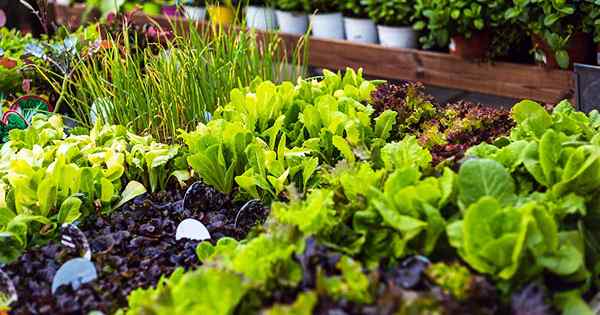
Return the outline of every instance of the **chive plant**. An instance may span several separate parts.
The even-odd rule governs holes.
[[[192,130],[199,122],[206,122],[217,107],[227,103],[231,89],[248,85],[257,77],[271,81],[293,80],[304,73],[306,61],[306,40],[292,48],[287,47],[276,34],[259,35],[250,31],[240,31],[233,28],[208,28],[200,29],[190,24],[189,28],[173,28],[175,32],[173,39],[162,45],[160,49],[153,45],[141,50],[134,44],[139,40],[134,34],[131,41],[126,40],[132,31],[125,28],[121,38],[108,38],[110,48],[101,49],[90,59],[79,63],[66,84],[61,84],[61,98],[68,106],[76,120],[85,127],[90,127],[96,119],[109,124],[119,124],[129,127],[139,134],[150,134],[164,142],[176,142],[179,129]]]

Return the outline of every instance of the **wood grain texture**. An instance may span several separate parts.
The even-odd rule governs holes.
[[[331,69],[362,68],[367,75],[389,79],[419,81],[426,84],[519,99],[526,98],[549,103],[555,103],[563,99],[572,97],[574,88],[574,75],[572,71],[546,69],[538,66],[500,62],[496,63],[480,62],[462,59],[448,54],[412,49],[400,49],[388,48],[378,45],[358,44],[345,41],[329,40],[310,38],[309,43],[309,62],[311,66]],[[135,14],[134,23],[154,23],[164,28],[181,27],[186,28],[186,19],[160,16],[150,18],[142,14]],[[301,37],[281,33],[282,43],[289,49],[295,48]],[[206,28],[208,24],[195,22],[197,28]],[[266,35],[258,32],[261,38]]]

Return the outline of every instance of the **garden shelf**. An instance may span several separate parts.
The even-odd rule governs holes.
[[[449,54],[421,50],[389,48],[378,45],[353,43],[345,41],[310,38],[309,51],[309,61],[311,66],[331,69],[362,68],[367,75],[386,79],[419,81],[425,84],[519,99],[530,99],[550,103],[555,103],[563,99],[572,98],[574,89],[574,75],[572,71],[548,69],[534,65],[499,62],[490,63],[467,60]],[[81,7],[67,7],[57,6],[55,12],[58,23],[77,23],[85,9]],[[185,19],[162,16],[150,17],[140,14],[133,19],[137,23],[155,22],[165,28],[189,22]],[[293,47],[302,37],[281,33],[282,38],[287,47]],[[199,22],[197,27],[205,27],[206,23]]]

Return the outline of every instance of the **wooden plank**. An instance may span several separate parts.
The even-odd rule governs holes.
[[[545,69],[538,66],[500,62],[496,63],[478,62],[462,59],[448,54],[412,49],[398,49],[388,48],[378,45],[360,44],[343,41],[309,38],[309,61],[311,66],[331,69],[362,68],[366,74],[377,77],[400,80],[420,81],[426,84],[519,99],[527,98],[549,103],[553,103],[573,95],[574,77],[571,71]],[[160,16],[150,18],[142,14],[135,14],[134,23],[155,23],[169,29],[172,25],[183,26],[188,23],[185,19]],[[295,47],[301,37],[288,34],[280,34],[286,48],[290,50]],[[206,28],[208,24],[201,22],[195,24],[199,28]],[[262,39],[265,34],[258,32]]]

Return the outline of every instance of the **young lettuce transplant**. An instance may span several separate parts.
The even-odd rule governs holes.
[[[155,289],[138,291],[130,297],[130,314],[141,314],[150,310],[159,314],[213,308],[224,314],[261,309],[263,300],[273,301],[268,310],[294,309],[295,304],[316,307],[312,292],[335,301],[345,300],[369,304],[378,301],[372,290],[371,271],[377,270],[383,261],[392,266],[411,254],[459,258],[474,270],[493,279],[505,299],[528,282],[548,277],[569,285],[569,291],[550,293],[556,307],[566,312],[589,311],[582,297],[589,289],[598,267],[595,259],[600,256],[597,228],[598,209],[599,139],[600,114],[592,113],[588,116],[574,111],[566,102],[557,106],[551,114],[538,104],[527,101],[517,104],[511,112],[516,125],[509,136],[472,148],[456,173],[449,169],[432,169],[432,155],[413,135],[393,142],[392,128],[396,123],[396,113],[384,111],[376,118],[372,117],[373,108],[363,103],[373,89],[354,75],[347,78],[327,73],[323,81],[300,81],[297,86],[287,83],[279,85],[257,81],[250,87],[232,92],[232,102],[218,111],[214,119],[194,133],[184,134],[190,153],[188,160],[201,177],[232,191],[235,182],[250,195],[281,187],[287,202],[273,202],[271,220],[255,238],[241,242],[223,239],[215,244],[204,242],[197,247],[197,254],[205,266],[185,275],[177,274]],[[304,194],[289,193],[286,181],[278,182],[277,172],[268,170],[284,156],[283,171],[290,169],[285,152],[302,152],[301,159],[310,159],[310,166],[303,165],[313,185],[297,179],[294,184],[303,188]],[[458,299],[468,293],[457,289],[457,284],[466,282],[464,273],[457,272],[452,279],[442,279],[432,271],[432,280]],[[296,303],[283,306],[279,300],[269,300],[271,290],[292,290]],[[190,296],[210,296],[216,292],[234,292],[218,307]],[[221,277],[228,281],[207,287],[213,277]],[[219,163],[208,164],[209,158],[215,158]]]
[[[192,155],[187,158],[190,165],[206,182],[227,193],[231,193],[236,183],[244,193],[256,198],[277,198],[292,183],[299,192],[304,192],[317,182],[312,179],[320,164],[333,165],[343,159],[351,163],[379,155],[380,148],[390,136],[395,120],[395,113],[387,110],[376,117],[372,117],[373,109],[368,105],[371,93],[378,82],[363,80],[362,73],[349,70],[343,75],[326,71],[323,80],[299,80],[297,86],[287,81],[277,86],[271,82],[256,80],[249,88],[235,89],[231,92],[231,102],[215,112],[214,119],[205,125],[201,124],[196,131],[181,134]]]
[[[57,115],[48,118],[42,115],[34,117],[29,129],[10,131],[10,141],[2,146],[0,164],[0,240],[1,244],[0,261],[5,262],[12,260],[29,245],[44,241],[48,236],[52,236],[61,224],[72,223],[85,217],[93,211],[110,212],[137,196],[146,192],[145,185],[153,190],[164,187],[171,174],[178,148],[163,146],[155,143],[149,138],[142,138],[129,133],[122,127],[97,125],[85,135],[66,135],[61,117]],[[174,174],[182,180],[186,178],[187,165]],[[139,169],[148,175],[142,176]]]

